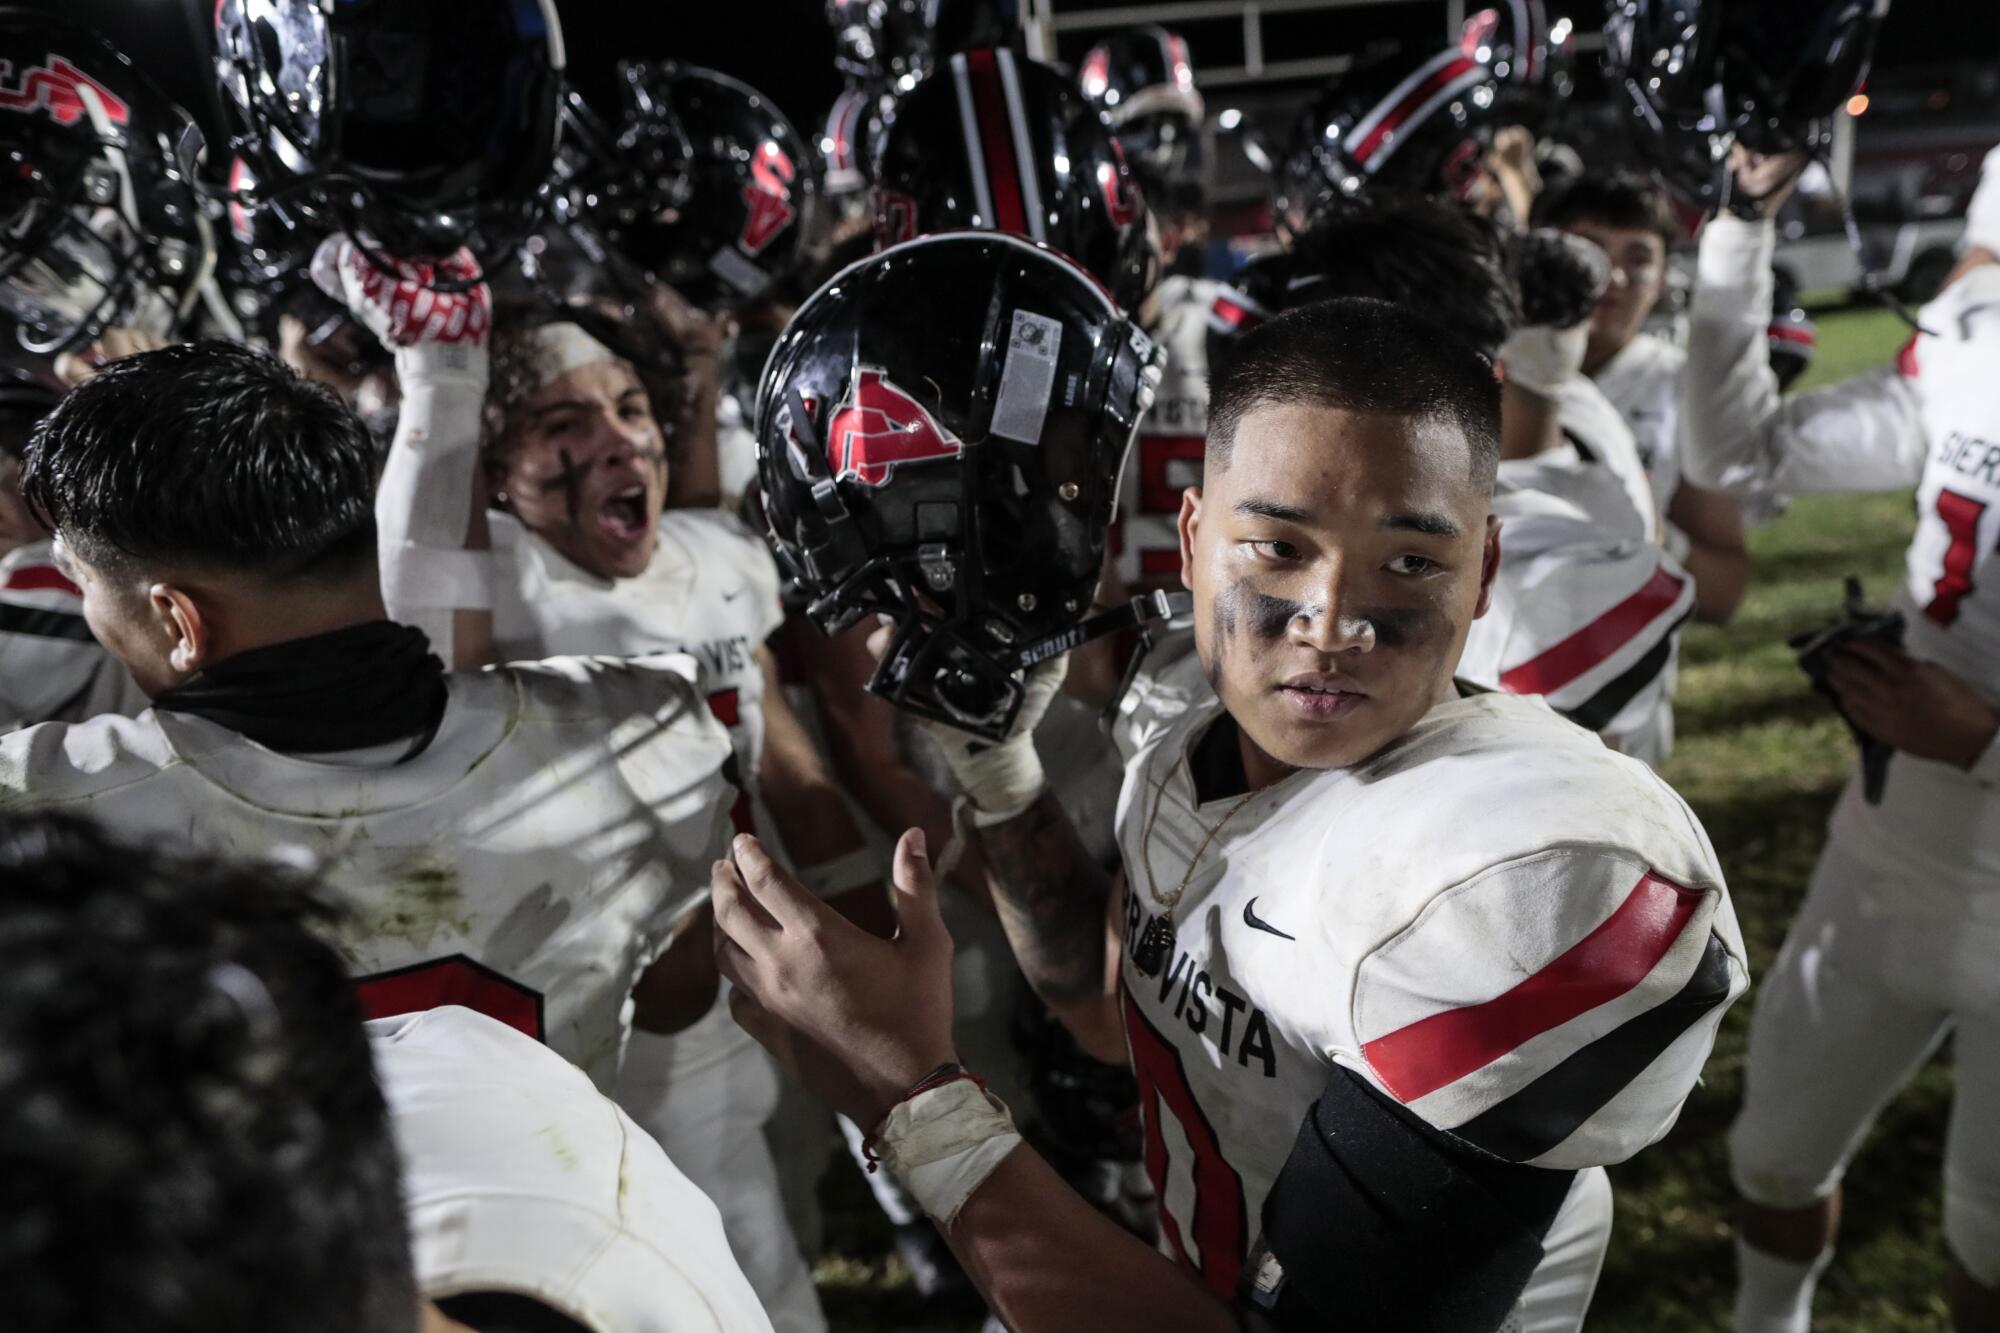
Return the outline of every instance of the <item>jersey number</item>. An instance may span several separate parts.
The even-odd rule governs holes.
[[[1937,512],[1950,538],[1944,558],[1942,571],[1934,586],[1932,599],[1924,609],[1925,615],[1938,624],[1950,625],[1958,618],[1961,600],[1972,591],[1972,570],[1974,566],[1978,529],[1987,504],[1950,490],[1941,490],[1937,502]]]
[[[734,730],[740,723],[740,698],[738,689],[733,688],[710,694],[707,701],[713,714],[726,729]],[[753,802],[746,788],[739,786],[738,795],[730,810],[732,825],[737,833],[756,834]]]
[[[462,953],[359,978],[355,984],[364,1019],[373,1020],[453,1005],[465,1007],[512,1027],[539,1041],[545,1040],[542,995]]]
[[[1216,1294],[1233,1301],[1247,1247],[1246,1206],[1240,1176],[1223,1157],[1214,1131],[1189,1089],[1178,1051],[1151,1026],[1129,996],[1125,998],[1127,1030],[1140,1092],[1147,1170],[1159,1200],[1161,1227],[1179,1261],[1198,1272]]]

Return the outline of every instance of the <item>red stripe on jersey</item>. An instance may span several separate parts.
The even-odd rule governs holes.
[[[1587,625],[1534,658],[1501,674],[1501,689],[1514,694],[1548,694],[1573,681],[1611,656],[1678,600],[1686,581],[1662,566],[1642,588]]]
[[[736,688],[711,693],[707,700],[712,713],[725,727],[739,726],[740,716],[739,692]]]
[[[464,955],[457,955],[358,979],[354,985],[364,1020],[392,1017],[452,1005],[467,1008],[503,1023],[539,1041],[544,1040],[541,994]]]
[[[1905,378],[1913,379],[1918,376],[1917,335],[1913,334],[1898,352],[1895,363],[1898,373]]]
[[[11,572],[4,585],[7,590],[30,591],[58,591],[81,597],[80,588],[57,568],[49,565],[36,566],[25,566]]]
[[[1475,63],[1462,57],[1446,64],[1420,83],[1358,143],[1350,150],[1350,156],[1357,165],[1364,165],[1386,139],[1402,126],[1427,100],[1448,84],[1474,68]]]
[[[1646,978],[1687,926],[1703,894],[1648,871],[1608,920],[1551,963],[1491,1001],[1437,1013],[1363,1045],[1363,1054],[1389,1091],[1404,1103],[1409,1103],[1472,1073],[1536,1037],[1624,994]]]
[[[996,217],[993,221],[996,230],[1025,235],[1028,229],[1010,120],[993,50],[977,50],[967,53],[967,69]]]
[[[1808,345],[1813,345],[1816,340],[1813,329],[1781,324],[1771,324],[1766,331],[1771,340]]]

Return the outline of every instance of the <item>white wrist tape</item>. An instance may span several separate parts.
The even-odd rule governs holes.
[[[426,342],[395,348],[394,359],[399,385],[407,398],[415,385],[426,382],[437,385],[474,386],[483,395],[490,373],[490,358],[485,346],[467,341],[458,343]]]
[[[950,1226],[971,1194],[1021,1141],[1005,1105],[970,1078],[957,1078],[895,1105],[876,1134],[876,1150],[881,1161],[931,1218],[942,1226]]]
[[[434,548],[406,542],[399,545],[381,564],[382,590],[385,603],[392,609],[412,607],[459,610],[490,610],[494,604],[493,562],[490,551]]]
[[[1529,325],[1516,329],[1499,350],[1498,357],[1507,381],[1545,398],[1558,398],[1564,384],[1579,374],[1587,348],[1590,323],[1586,320],[1568,329],[1559,329],[1546,325]]]
[[[864,846],[847,853],[797,870],[797,876],[802,885],[816,897],[823,899],[861,888],[871,883],[879,883],[886,878],[884,865],[880,855],[875,849]]]
[[[972,806],[971,817],[975,827],[984,827],[1017,817],[1036,801],[1049,784],[1031,734],[1022,734],[976,753],[963,753],[953,756],[952,767]]]

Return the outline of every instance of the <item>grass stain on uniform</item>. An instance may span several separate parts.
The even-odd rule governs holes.
[[[349,933],[366,940],[398,940],[420,950],[441,934],[466,934],[471,926],[457,869],[433,862],[414,862],[397,870],[389,880],[385,897],[356,907]]]

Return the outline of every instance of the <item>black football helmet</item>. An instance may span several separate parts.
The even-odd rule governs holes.
[[[1498,116],[1502,124],[1523,124],[1538,131],[1549,125],[1573,91],[1574,25],[1566,18],[1550,22],[1542,0],[1504,0],[1500,4],[1474,12],[1462,26],[1460,52],[1491,67],[1497,80]]]
[[[1415,193],[1467,198],[1484,177],[1484,154],[1498,123],[1498,80],[1494,67],[1454,47],[1430,57],[1412,69],[1400,61],[1382,61],[1351,72],[1332,83],[1298,125],[1290,152],[1279,168],[1278,211],[1296,227],[1323,201],[1383,187]]]
[[[1005,231],[1049,244],[1092,272],[1124,309],[1135,309],[1153,283],[1153,268],[1143,203],[1119,148],[1099,113],[1066,75],[1001,48],[958,53],[899,102],[875,163],[874,211],[878,246],[887,247],[923,234],[962,228]]]
[[[1088,274],[1050,249],[1004,233],[962,232],[918,238],[848,267],[805,302],[764,368],[755,414],[764,510],[777,559],[809,602],[807,614],[824,632],[835,633],[873,612],[894,618],[896,635],[868,689],[909,710],[994,739],[1004,734],[1020,704],[1022,671],[1091,637],[1106,618],[1082,625],[1095,593],[1123,460],[1160,375],[1155,347]],[[1135,623],[1133,608],[1113,616]]]
[[[899,96],[930,75],[940,60],[959,51],[1005,44],[1010,34],[1000,26],[994,7],[982,0],[827,0],[826,17],[835,34],[835,65],[851,83],[879,87]]]
[[[236,126],[231,147],[258,181],[255,190],[237,193],[235,202],[253,209],[281,205],[284,219],[300,219],[323,232],[344,231],[399,258],[435,259],[468,245],[485,262],[504,259],[532,227],[543,202],[556,148],[564,57],[561,29],[552,0],[218,0],[215,20],[217,73]]]
[[[1888,11],[1888,0],[1742,0],[1727,7],[1721,54],[1723,92],[1736,140],[1760,154],[1822,149],[1831,139],[1831,116],[1865,81],[1877,35]]]
[[[11,317],[20,347],[37,355],[50,355],[87,344],[112,323],[127,324],[170,337],[190,314],[215,261],[211,233],[179,152],[194,152],[200,137],[187,115],[171,103],[119,52],[91,33],[40,12],[10,7],[0,10],[0,171],[10,183],[0,200],[0,313]]]
[[[1157,25],[1147,25],[1115,34],[1087,52],[1079,68],[1079,80],[1086,96],[1103,112],[1117,134],[1129,161],[1151,187],[1180,178],[1205,116],[1204,102],[1196,86],[1185,39]]]
[[[615,122],[600,122],[574,97],[569,102],[569,122],[579,146],[563,186],[559,215],[637,270],[665,281],[697,305],[714,308],[757,298],[796,264],[819,192],[812,148],[771,101],[749,86],[712,70],[670,62],[620,62],[618,69],[621,108]]]

